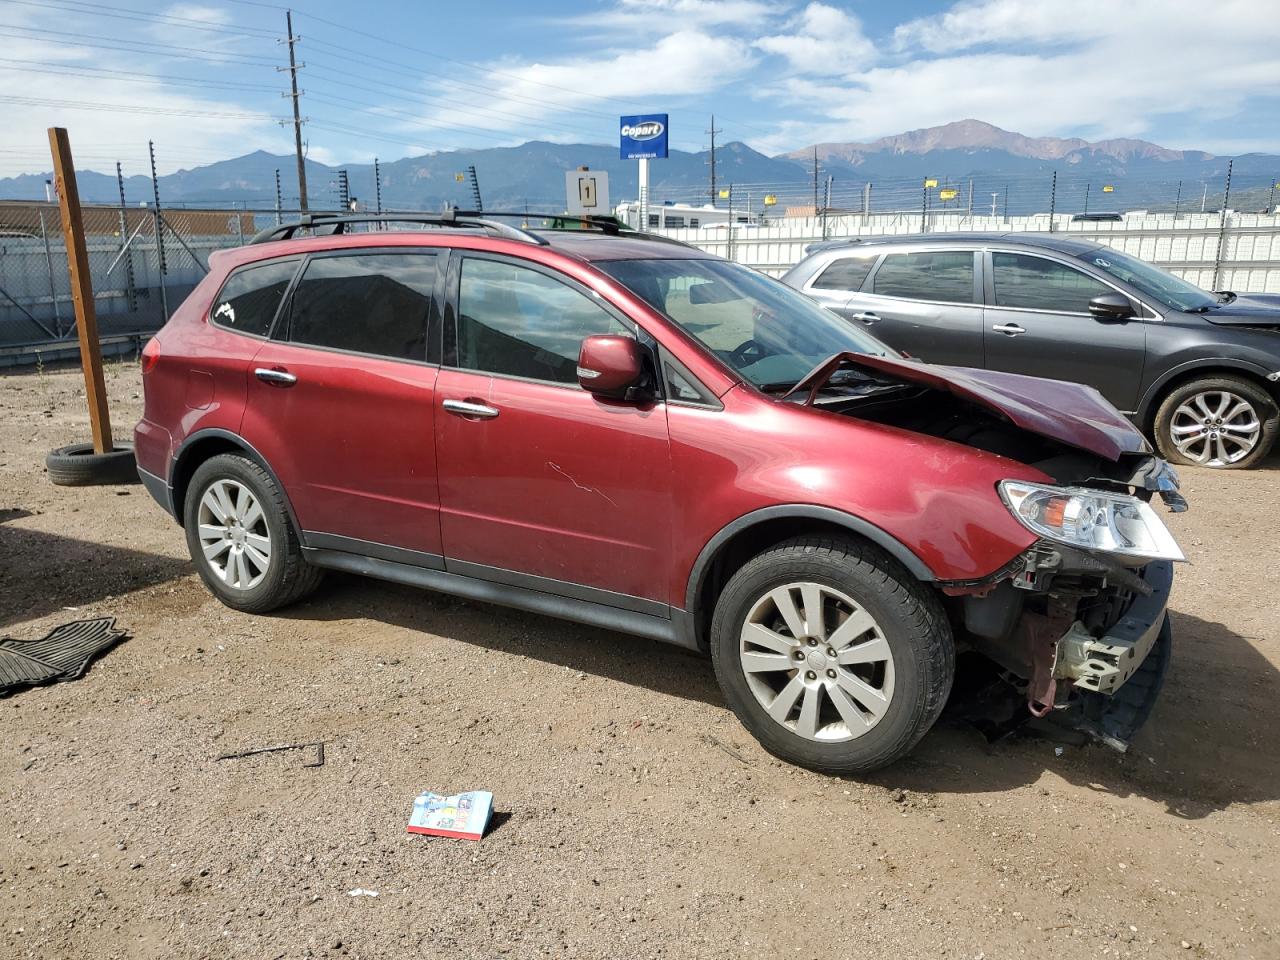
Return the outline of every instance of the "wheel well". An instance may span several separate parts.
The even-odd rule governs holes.
[[[209,436],[197,440],[182,451],[173,471],[172,484],[174,510],[179,526],[184,524],[184,508],[186,492],[191,478],[200,465],[215,456],[225,453],[237,453],[256,460],[252,452],[242,445],[225,436]]]
[[[760,553],[786,540],[802,535],[825,534],[854,539],[876,546],[874,541],[839,523],[819,518],[799,516],[785,516],[760,521],[734,534],[721,544],[705,567],[694,600],[694,607],[690,612],[694,618],[694,627],[698,644],[703,650],[708,649],[712,616],[720,594],[730,578],[746,563]]]
[[[1216,377],[1231,377],[1247,381],[1265,392],[1280,406],[1280,386],[1249,370],[1235,367],[1217,366],[1206,366],[1192,369],[1174,376],[1156,390],[1144,413],[1142,424],[1144,431],[1150,435],[1154,434],[1156,416],[1165,399],[1175,390],[1192,381]]]

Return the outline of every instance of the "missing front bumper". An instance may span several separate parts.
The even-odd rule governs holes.
[[[1117,623],[1100,638],[1095,638],[1076,620],[1057,643],[1053,675],[1056,680],[1069,680],[1079,689],[1111,696],[1134,676],[1153,648],[1165,622],[1172,579],[1172,563],[1158,560],[1148,565],[1141,578],[1151,590],[1150,595],[1137,595]]]

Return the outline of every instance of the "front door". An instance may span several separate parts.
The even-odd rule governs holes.
[[[650,613],[666,614],[670,531],[671,470],[665,406],[601,400],[577,386],[576,365],[581,339],[592,334],[635,334],[634,328],[589,291],[558,274],[526,262],[476,254],[456,255],[448,284],[454,292],[446,321],[445,365],[437,386],[437,451],[440,467],[441,525],[447,569],[454,572]]]
[[[311,257],[307,263],[273,341],[266,341],[250,365],[246,411],[241,432],[272,465],[285,489],[308,544],[430,566],[442,566],[433,425],[438,366],[428,361],[427,345],[441,256],[422,250],[389,251],[379,250]]]
[[[1138,316],[1125,320],[1098,320],[1089,313],[1088,302],[1095,296],[1117,292],[1113,287],[1063,262],[1032,254],[1005,252],[989,253],[985,316],[986,362],[990,369],[1082,383],[1095,387],[1121,411],[1135,411],[1145,362],[1145,323]]]
[[[933,363],[972,367],[983,366],[982,309],[973,250],[937,250],[887,254],[860,293],[854,294],[840,312],[883,341],[917,359]]]

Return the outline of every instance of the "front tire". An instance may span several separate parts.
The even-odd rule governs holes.
[[[1163,457],[1173,463],[1224,469],[1248,469],[1257,465],[1271,451],[1280,419],[1275,400],[1264,389],[1241,377],[1217,376],[1188,382],[1174,389],[1159,406],[1154,423],[1156,445]]]
[[[754,557],[731,578],[718,600],[712,623],[711,650],[716,674],[731,710],[766,749],[779,758],[816,771],[841,775],[866,773],[892,763],[906,754],[933,725],[947,700],[955,670],[954,640],[938,598],[882,550],[861,541],[841,537],[805,536],[786,541]]]
[[[189,553],[205,585],[226,605],[248,613],[263,613],[294,603],[315,589],[324,573],[305,561],[280,488],[261,465],[243,456],[225,453],[207,460],[196,469],[188,486],[184,507],[184,524]]]

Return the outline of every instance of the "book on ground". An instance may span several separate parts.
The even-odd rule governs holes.
[[[480,840],[490,821],[492,810],[492,793],[485,791],[471,791],[453,795],[442,795],[432,792],[425,792],[416,797],[407,832],[436,836],[476,840]]]

